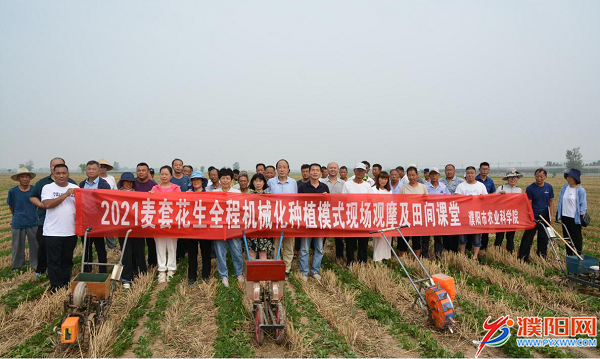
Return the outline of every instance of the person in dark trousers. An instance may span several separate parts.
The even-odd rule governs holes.
[[[47,269],[47,257],[45,241],[43,234],[44,225],[46,214],[46,209],[41,200],[41,196],[42,188],[46,185],[54,182],[55,180],[53,173],[55,166],[59,164],[65,165],[65,160],[59,157],[55,157],[50,162],[50,175],[37,181],[30,196],[30,201],[37,207],[38,225],[36,235],[37,243],[38,241],[37,266],[35,276],[38,277],[46,273]],[[68,177],[68,182],[76,185],[75,181],[69,178]]]
[[[553,188],[550,184],[545,182],[547,175],[547,170],[540,168],[534,172],[535,182],[528,186],[526,190],[527,195],[531,203],[535,220],[539,220],[542,216],[548,223],[552,223],[552,214],[554,211],[554,193]],[[537,223],[535,227],[524,232],[519,249],[518,258],[527,262],[529,258],[530,249],[535,235],[537,231],[537,254],[545,257],[547,253],[548,238],[543,224]]]
[[[564,176],[568,183],[563,185],[559,197],[557,219],[563,222],[567,229],[563,228],[563,237],[570,236],[578,254],[582,254],[583,237],[582,236],[582,218],[585,214],[587,210],[587,195],[585,190],[581,185],[581,172],[577,169],[571,168]],[[574,255],[573,251],[567,247],[567,255]]]
[[[87,162],[86,167],[86,172],[87,178],[79,184],[79,188],[92,189],[104,189],[111,190],[110,184],[105,180],[99,176],[100,166],[99,161],[92,160]],[[104,237],[89,237],[88,235],[85,251],[84,261],[89,262],[93,262],[93,256],[92,243],[94,246],[98,256],[98,263],[107,263],[107,254]],[[99,266],[99,273],[107,273],[107,266]],[[92,272],[92,266],[90,265],[84,265],[84,272]]]
[[[179,186],[182,192],[186,192],[191,190],[191,185],[190,178],[184,172],[184,164],[182,159],[176,158],[172,162],[173,175],[171,179],[171,182]],[[178,244],[176,251],[176,262],[178,263],[185,257],[186,253],[185,239],[181,238],[177,240]]]
[[[142,162],[137,164],[136,169],[136,173],[137,177],[134,184],[134,190],[137,192],[149,192],[157,183],[151,178],[150,173],[152,172],[147,163]],[[148,256],[147,263],[148,267],[152,266],[157,267],[157,263],[156,246],[154,238],[145,238],[146,243],[148,251]]]
[[[119,239],[120,246],[123,252],[123,270],[121,280],[124,289],[130,289],[134,276],[146,273],[147,269],[145,255],[145,242],[144,238],[133,238],[129,237],[126,245],[124,248],[124,236]],[[124,172],[121,176],[121,178],[117,185],[118,190],[125,191],[134,191],[134,185],[135,181],[133,173],[129,172]]]
[[[44,186],[41,192],[41,200],[44,207],[47,210],[43,228],[43,234],[47,249],[48,277],[51,285],[50,290],[53,291],[68,287],[70,281],[73,264],[73,255],[74,249],[77,243],[77,237],[75,234],[75,199],[74,195],[77,185],[68,182],[69,174],[68,167],[63,164],[57,164],[53,169],[54,181]]]
[[[209,280],[211,268],[211,254],[212,240],[185,239],[184,242],[186,246],[189,259],[188,272],[188,282],[190,285],[196,283],[197,279],[198,263],[198,247],[199,245],[202,258],[202,278],[205,282]],[[192,192],[201,192],[205,191],[203,185],[208,179],[203,176],[202,172],[198,171],[194,171],[191,176]]]

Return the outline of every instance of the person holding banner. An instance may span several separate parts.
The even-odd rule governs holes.
[[[48,277],[51,285],[50,290],[53,292],[69,286],[73,264],[73,253],[78,240],[75,234],[75,198],[74,194],[78,186],[68,182],[69,178],[69,172],[68,167],[64,164],[55,164],[53,171],[54,181],[44,186],[41,192],[41,201],[46,211],[43,233],[47,249]]]
[[[515,168],[511,168],[507,170],[505,177],[501,179],[508,182],[498,187],[495,193],[499,193],[503,194],[510,193],[522,193],[522,189],[516,185],[519,178],[523,177]],[[501,248],[505,235],[507,240],[506,248],[508,252],[512,253],[514,250],[514,244],[515,230],[510,232],[496,232],[496,238],[494,244],[496,247]]]
[[[388,244],[383,238],[384,237],[376,236],[373,239],[373,262],[380,262],[384,259],[391,259],[391,250]],[[385,171],[378,171],[376,178],[376,183],[373,187],[374,192],[378,194],[391,194],[390,175]],[[374,173],[376,170],[376,164],[373,167]]]
[[[445,178],[440,179],[440,183],[444,184],[452,195],[455,194],[456,189],[458,185],[465,181],[456,175],[456,170],[454,164],[447,164],[445,167]],[[459,236],[455,235],[448,235],[443,238],[445,250],[450,250],[454,252],[458,252],[458,248]]]
[[[151,191],[153,187],[157,184],[150,175],[153,170],[149,168],[148,163],[142,162],[137,164],[136,169],[136,173],[137,177],[134,183],[134,190],[137,192],[147,192]],[[156,246],[155,243],[154,238],[145,238],[146,245],[148,250],[148,255],[147,266],[157,266]]]
[[[301,277],[304,281],[307,281],[309,273],[308,263],[309,257],[309,250],[312,241],[313,249],[313,259],[311,268],[311,272],[314,279],[321,280],[320,271],[321,263],[323,255],[323,237],[302,237],[299,258]],[[321,166],[315,162],[310,165],[310,181],[306,183],[302,183],[298,188],[298,193],[329,193],[329,187],[324,183],[320,181],[321,177]]]
[[[134,275],[145,274],[147,270],[145,255],[145,247],[144,238],[134,238],[130,237],[126,247],[123,247],[124,243],[124,237],[118,238],[123,254],[123,270],[121,280],[124,289],[129,289],[133,280]],[[120,181],[116,184],[119,191],[135,191],[134,188],[135,180],[132,172],[124,172],[121,176]]]
[[[238,184],[232,188],[239,189],[241,194],[242,193],[246,194],[251,193],[251,191],[249,187],[250,182],[249,177],[247,174],[243,173],[238,175]]]
[[[158,269],[158,283],[163,283],[170,280],[174,274],[176,269],[176,262],[177,238],[155,238]],[[150,193],[163,193],[182,192],[179,186],[171,182],[173,171],[171,167],[165,164],[159,171],[161,183],[153,187]]]
[[[429,181],[425,184],[429,195],[450,195],[450,193],[445,185],[439,181],[440,177],[440,173],[438,167],[431,167],[429,171]],[[444,250],[443,236],[434,236],[434,253],[436,259],[440,259]],[[430,236],[423,236],[421,240],[422,252],[423,257],[429,257],[429,246]]]
[[[427,195],[427,189],[425,185],[418,182],[418,171],[416,167],[411,165],[407,168],[406,173],[408,179],[408,183],[404,184],[400,189],[399,194],[408,194]],[[412,248],[416,255],[420,257],[421,251],[421,236],[413,236],[408,239],[412,241]],[[398,237],[398,243],[397,247],[400,255],[405,255],[408,250],[406,243]]]
[[[465,181],[457,186],[455,194],[462,195],[484,195],[488,194],[484,184],[476,180],[476,170],[473,166],[469,166],[466,168]],[[459,235],[459,243],[460,253],[465,254],[467,241],[471,240],[473,251],[473,259],[477,260],[479,251],[482,245],[481,240],[482,234],[471,234],[467,235]]]
[[[228,272],[226,259],[227,255],[227,245],[229,249],[233,263],[234,273],[237,276],[238,282],[242,283],[244,281],[244,277],[242,273],[243,269],[243,261],[241,239],[239,238],[233,238],[225,240],[215,240],[214,242],[217,261],[217,267],[222,283],[225,287],[229,287]],[[216,189],[215,192],[221,192],[240,193],[239,190],[232,188],[233,172],[230,168],[220,168],[218,176],[219,176],[220,188]]]
[[[257,253],[259,259],[267,259],[267,253],[274,250],[273,238],[261,237],[259,238],[249,238],[248,241],[249,249],[250,253],[250,257],[254,259],[257,258]],[[268,187],[266,178],[262,174],[258,173],[252,177],[250,185],[250,193],[257,194],[268,194]]]
[[[207,186],[205,188],[207,192],[210,192],[215,191],[220,188],[219,175],[219,170],[213,166],[210,166],[208,169],[209,182]]]
[[[274,194],[293,193],[297,193],[298,184],[294,179],[288,176],[290,170],[288,161],[284,159],[280,159],[276,164],[278,176],[269,180],[267,183],[269,188],[270,193]],[[283,241],[282,255],[283,259],[286,264],[286,277],[289,276],[291,269],[291,265],[294,255],[294,237],[290,238],[284,238]]]
[[[370,194],[374,193],[373,189],[369,182],[364,181],[367,169],[364,163],[360,162],[355,165],[354,171],[354,175],[351,179],[344,183],[342,193],[347,194]],[[358,246],[358,251],[357,258],[359,262],[366,263],[368,258],[368,242],[369,238],[346,237],[346,261],[348,266],[354,262],[354,254]]]
[[[199,245],[202,259],[202,278],[206,283],[209,279],[211,270],[211,254],[213,241],[204,239],[184,239],[183,242],[187,249],[189,258],[188,273],[188,284],[192,285],[197,282],[198,259],[198,247]],[[204,184],[208,179],[204,177],[202,172],[198,171],[194,171],[191,175],[191,181],[192,187],[189,191],[196,192],[204,192]]]
[[[340,180],[344,181],[344,182],[348,181],[348,176],[347,178],[348,172],[348,168],[345,166],[341,166],[339,169],[339,175]]]
[[[92,160],[87,162],[86,167],[86,171],[87,179],[78,184],[80,188],[93,189],[106,189],[110,190],[111,188],[110,184],[99,176],[100,166],[99,161]],[[84,250],[84,260],[91,263],[93,257],[92,243],[94,245],[98,256],[98,263],[107,263],[107,254],[104,237],[88,237],[87,240],[86,247]],[[99,266],[99,273],[107,273],[107,266]],[[92,266],[90,265],[84,265],[84,272],[92,272]]]

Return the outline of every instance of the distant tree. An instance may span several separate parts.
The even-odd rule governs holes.
[[[19,164],[19,168],[22,167],[28,168],[27,169],[28,171],[32,171],[34,167],[34,164],[32,160],[29,160],[23,164]]]
[[[119,172],[120,170],[120,166],[119,162],[115,161],[114,160],[113,167],[113,171]]]
[[[588,163],[587,166],[600,166],[600,160],[597,161]]]
[[[240,165],[239,162],[235,162],[233,165],[233,170],[237,170],[235,169],[239,170],[240,169]]]
[[[12,169],[8,169],[7,172],[10,173],[12,172]]]
[[[546,163],[546,167],[555,167],[562,166],[562,164],[558,162],[548,161]]]
[[[583,166],[582,155],[579,147],[575,148],[571,149],[573,150],[567,150],[566,153],[566,158],[567,160],[565,165],[567,169],[574,168],[581,170]]]
[[[201,166],[200,168],[200,172],[204,173],[205,167],[206,166]]]
[[[82,164],[80,164],[79,167],[81,171],[81,173],[85,173],[86,169],[86,164],[84,163]]]

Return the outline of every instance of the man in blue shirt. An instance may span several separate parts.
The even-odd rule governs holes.
[[[431,167],[428,174],[429,181],[425,183],[427,190],[428,195],[450,195],[449,191],[445,185],[439,181],[440,175],[438,167]],[[443,243],[444,237],[440,236],[434,236],[434,252],[437,259],[441,258],[444,249],[444,245]],[[429,258],[429,248],[430,236],[422,236],[421,239],[422,257]]]
[[[489,163],[484,161],[480,163],[479,171],[479,175],[476,176],[476,180],[484,184],[487,190],[487,194],[492,194],[496,192],[496,188],[494,183],[492,179],[488,177],[490,171],[490,167]],[[485,251],[487,248],[489,240],[489,233],[483,233],[481,239],[482,243],[480,251]]]
[[[290,170],[288,161],[284,159],[280,159],[276,164],[276,168],[278,176],[269,180],[268,185],[271,194],[298,193],[297,183],[294,179],[288,176]],[[284,238],[283,241],[282,255],[283,259],[286,264],[286,276],[288,276],[291,269],[291,265],[294,254],[294,238]]]
[[[31,268],[35,271],[37,267],[37,253],[38,247],[36,235],[37,229],[38,219],[35,205],[29,200],[34,188],[30,185],[30,181],[37,175],[24,167],[20,167],[15,175],[11,176],[11,179],[20,183],[8,191],[7,203],[11,212],[12,216],[11,226],[12,230],[12,270],[20,270],[25,264],[25,238],[27,238],[29,245],[29,256]]]
[[[548,223],[552,223],[552,213],[554,213],[554,193],[553,188],[550,184],[545,182],[547,175],[547,170],[540,168],[535,171],[535,182],[528,186],[526,190],[527,195],[531,203],[535,219],[539,220],[542,216]],[[548,237],[542,224],[536,223],[535,227],[524,232],[519,249],[518,258],[527,262],[529,258],[530,249],[535,235],[537,231],[537,254],[546,257],[547,253]]]
[[[110,190],[111,188],[110,184],[105,180],[99,177],[99,173],[100,165],[98,161],[92,160],[87,162],[86,167],[86,172],[87,178],[79,184],[79,188],[92,189],[106,189]],[[88,235],[85,251],[84,261],[93,262],[92,242],[94,244],[98,257],[98,263],[107,263],[107,253],[104,240],[104,237],[89,237]],[[99,266],[99,273],[107,273],[107,266]],[[91,272],[92,268],[90,264],[89,265],[84,266],[84,272]]]

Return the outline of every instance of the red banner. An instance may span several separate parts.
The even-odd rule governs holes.
[[[140,192],[76,189],[76,233],[82,237],[86,228],[92,228],[91,235],[96,237],[113,236],[123,237],[128,229],[132,229],[131,237],[217,239],[239,238],[244,230],[248,237],[279,237],[283,231],[285,237],[369,237],[368,231],[402,225],[409,225],[402,232],[406,235],[444,235],[499,232],[530,229],[534,226],[533,213],[526,194],[468,196],[454,195],[309,194],[270,194],[264,195],[216,192],[193,192],[152,194]]]

